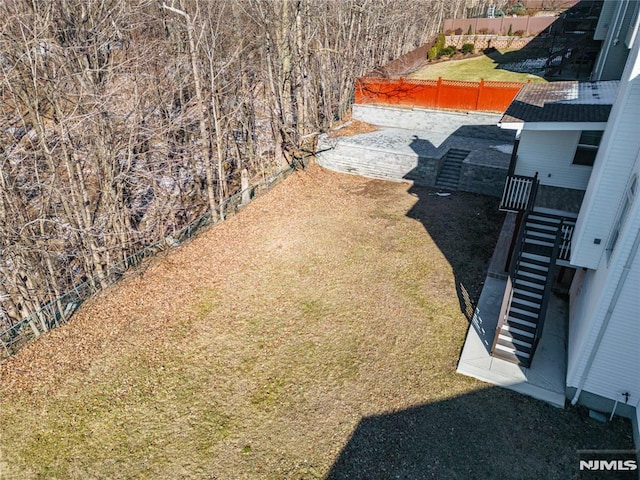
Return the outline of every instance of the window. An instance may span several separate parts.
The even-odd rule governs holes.
[[[633,175],[630,183],[626,190],[622,203],[622,207],[619,213],[606,250],[609,259],[615,247],[629,210],[635,196],[638,182],[637,175]]]
[[[596,155],[603,135],[603,131],[582,131],[577,147],[573,161],[573,165],[578,165],[593,166]]]

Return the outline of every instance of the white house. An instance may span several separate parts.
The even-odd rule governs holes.
[[[537,361],[536,352],[550,313],[546,311],[553,293],[562,293],[569,298],[568,328],[566,334],[566,370],[563,374],[565,401],[581,404],[599,412],[626,416],[632,419],[637,439],[640,410],[640,202],[640,78],[639,0],[606,1],[595,33],[603,43],[590,82],[561,82],[525,85],[502,117],[500,127],[516,130],[517,135],[501,206],[515,218],[515,226],[505,270],[506,284],[493,344],[487,347],[492,357],[517,365],[523,372],[523,382],[528,381]]]

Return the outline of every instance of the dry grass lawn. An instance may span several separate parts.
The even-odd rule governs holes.
[[[508,52],[504,55],[497,54],[492,56],[482,55],[476,57],[464,59],[444,61],[432,64],[428,64],[410,76],[410,78],[436,80],[440,77],[444,79],[468,81],[478,81],[482,80],[493,81],[516,82],[547,82],[547,79],[539,75],[528,73],[521,73],[504,68],[500,68],[504,61],[496,57],[505,57],[515,56],[517,52]]]
[[[84,304],[69,324],[57,329],[0,365],[0,478],[110,479],[127,478],[157,479],[468,478],[568,478],[577,471],[577,448],[629,448],[629,427],[625,421],[597,424],[575,409],[561,411],[531,399],[455,374],[455,368],[468,324],[458,300],[456,282],[476,297],[501,219],[494,199],[460,193],[441,198],[424,189],[331,173],[313,165],[297,173],[236,215]]]

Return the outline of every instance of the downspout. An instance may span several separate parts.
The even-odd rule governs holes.
[[[605,40],[605,45],[597,59],[596,64],[592,73],[591,81],[599,81],[601,77],[605,62],[609,54],[609,51],[612,45],[616,45],[618,43],[613,41],[614,36],[607,33],[607,36]],[[619,2],[617,6],[617,10],[614,21],[610,28],[610,32],[614,32],[618,27],[621,12],[624,2]],[[606,55],[602,55],[603,52]]]
[[[520,131],[518,131],[514,140],[514,142],[511,156],[507,175],[510,176],[514,174],[516,166],[517,160],[517,154],[520,141]]]
[[[576,404],[583,390],[585,382],[605,333],[612,316],[626,279],[630,271],[633,262],[640,246],[640,227],[636,233],[635,239],[626,261],[621,275],[617,283],[615,290],[604,318],[599,330],[593,347],[588,358],[587,363],[580,378],[576,392],[571,401],[572,406]]]
[[[626,18],[627,10],[629,5],[629,1],[628,0],[624,2],[624,12],[621,18],[620,24],[619,25],[617,29],[616,35],[613,41],[613,45],[616,46],[620,41],[620,33],[621,33],[624,22],[625,16]]]

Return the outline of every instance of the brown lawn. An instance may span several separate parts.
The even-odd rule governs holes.
[[[314,165],[297,173],[233,217],[87,302],[69,324],[52,332],[0,365],[0,478],[292,479],[337,478],[569,478],[577,471],[577,448],[628,448],[630,429],[624,420],[601,426],[576,409],[558,410],[537,401],[457,375],[454,371],[468,325],[457,296],[463,288],[476,298],[501,220],[495,199],[459,193],[441,198],[424,189],[328,172]]]

